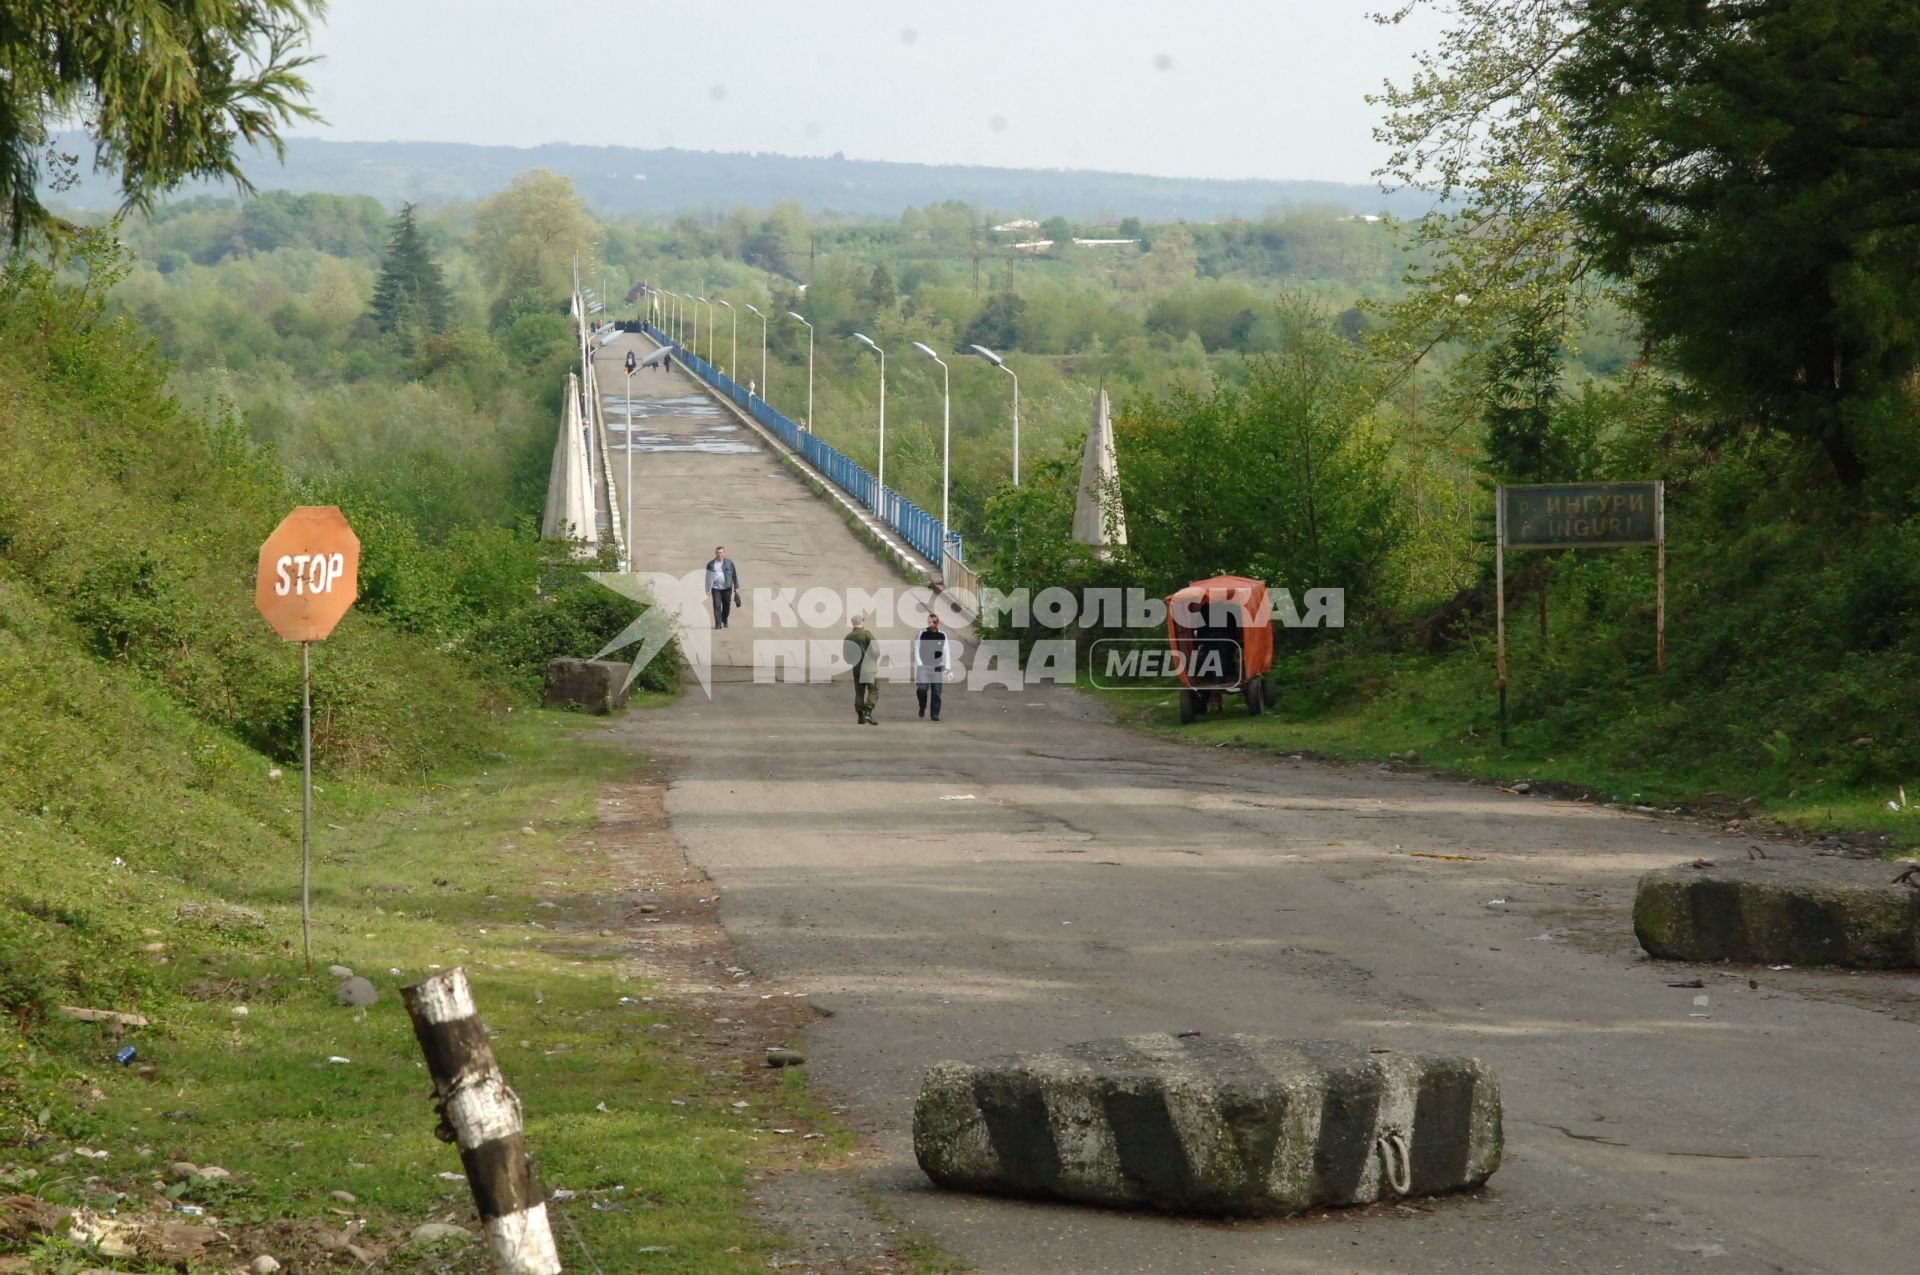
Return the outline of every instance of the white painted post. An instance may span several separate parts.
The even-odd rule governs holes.
[[[464,969],[459,967],[433,975],[401,992],[434,1083],[434,1097],[444,1120],[440,1136],[456,1142],[495,1262],[503,1275],[560,1275],[562,1269],[543,1201],[533,1179],[524,1149],[519,1101],[506,1084],[492,1054],[486,1029],[479,1019]]]

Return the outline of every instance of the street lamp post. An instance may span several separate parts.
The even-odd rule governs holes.
[[[758,382],[759,397],[765,402],[767,387],[767,315],[752,304],[748,304],[747,309],[762,320],[762,358],[760,378]]]
[[[697,299],[707,307],[708,329],[707,354],[707,360],[710,365],[714,362],[715,348],[715,340],[717,333],[717,321],[714,311],[714,302],[704,297]]]
[[[631,384],[634,368],[629,366],[625,369],[626,391],[623,437],[626,478],[624,495],[626,503],[625,514],[625,548],[624,569],[632,571],[633,531],[632,471],[634,434]]]
[[[885,449],[885,408],[886,402],[885,351],[867,336],[856,332],[851,337],[879,354],[880,381],[879,386],[879,443],[875,500],[875,512],[885,516],[882,506],[885,490],[884,471]]]
[[[719,299],[718,304],[730,310],[730,361],[726,374],[737,379],[737,311],[730,302],[724,299]]]
[[[1013,484],[1017,487],[1019,483],[1019,396],[1017,375],[1005,363],[1002,358],[986,347],[976,344],[969,347],[976,353],[1009,375],[1013,382],[1012,408],[1013,412]]]
[[[789,311],[787,316],[804,325],[808,331],[808,407],[806,419],[806,428],[811,433],[814,416],[813,393],[814,329],[812,324],[794,312]]]
[[[942,528],[941,561],[938,565],[942,567],[944,576],[945,538],[950,534],[949,515],[950,409],[950,370],[946,362],[939,357],[931,347],[924,343],[915,341],[913,345],[916,350],[941,366],[943,371],[943,440],[941,524]]]

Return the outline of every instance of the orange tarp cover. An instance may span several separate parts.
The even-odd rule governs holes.
[[[1224,603],[1235,620],[1234,630],[1243,650],[1243,678],[1252,678],[1265,674],[1272,667],[1273,636],[1266,584],[1258,580],[1234,576],[1218,576],[1193,583],[1169,595],[1167,620],[1170,645],[1184,656],[1191,656],[1203,629],[1207,628],[1212,608]],[[1183,683],[1189,682],[1184,665],[1180,675]]]

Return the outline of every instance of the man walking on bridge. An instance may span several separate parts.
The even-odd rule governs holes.
[[[863,616],[855,618],[853,627],[845,639],[843,654],[854,673],[856,719],[859,724],[878,724],[872,715],[877,699],[877,673],[878,657],[874,649],[875,637],[868,626],[869,617]]]
[[[919,717],[926,717],[931,706],[931,721],[940,721],[943,685],[951,668],[948,645],[937,615],[928,615],[926,628],[917,635],[912,645],[912,659]]]
[[[739,601],[739,581],[734,563],[728,559],[723,546],[716,546],[714,556],[705,567],[706,583],[712,602],[715,628],[722,629],[728,627],[731,607]]]

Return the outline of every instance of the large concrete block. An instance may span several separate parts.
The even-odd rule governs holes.
[[[1920,967],[1920,891],[1891,883],[1899,868],[1883,862],[1824,859],[1805,861],[1737,861],[1721,866],[1683,866],[1646,873],[1638,883],[1633,922],[1639,943],[1652,956],[1668,959],[1889,969]]]
[[[579,708],[591,713],[604,715],[625,706],[628,700],[625,684],[629,666],[621,662],[562,658],[550,661],[546,672],[543,699],[543,706],[550,709]]]
[[[942,1186],[979,1192],[1218,1216],[1280,1214],[1479,1186],[1497,1169],[1503,1145],[1498,1083],[1486,1065],[1472,1058],[1374,1050],[1341,1042],[1284,1042],[1243,1035],[1185,1033],[1095,1041],[1050,1052],[935,1065],[925,1077],[915,1107],[914,1142],[919,1165]]]

